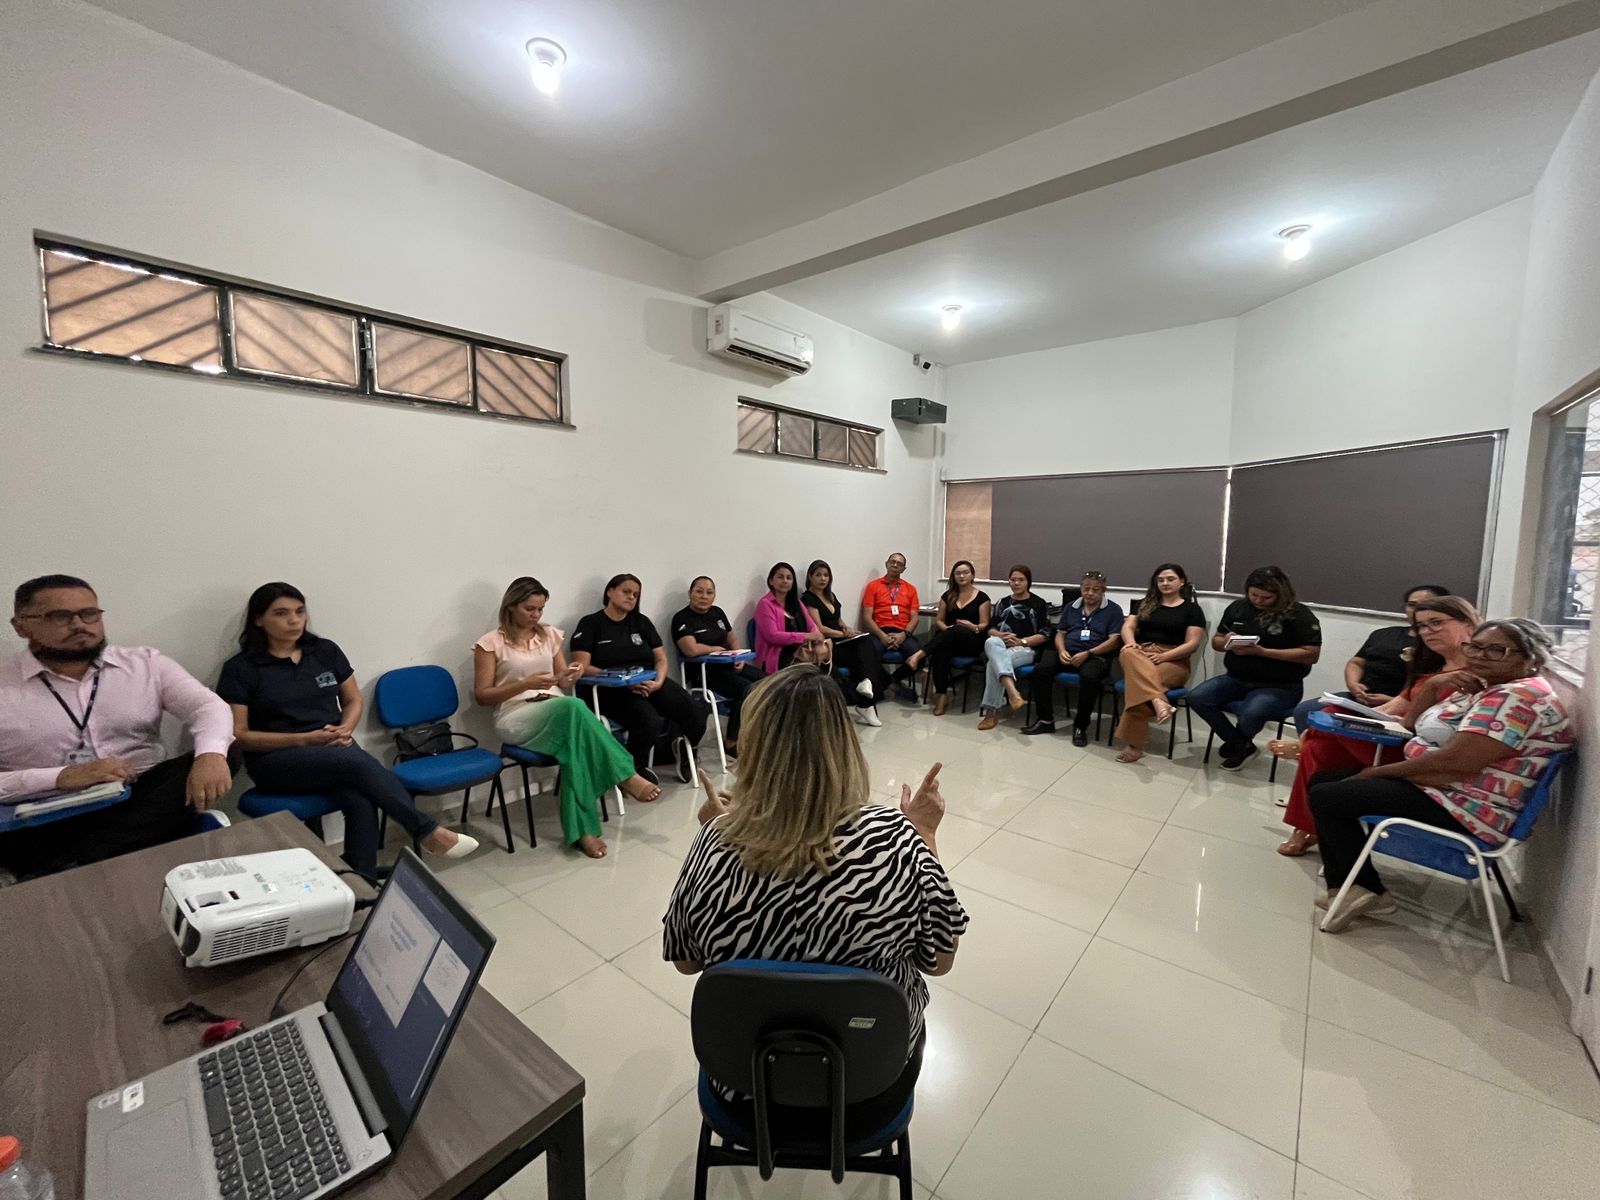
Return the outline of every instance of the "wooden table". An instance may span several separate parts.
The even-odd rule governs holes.
[[[191,1000],[254,1027],[264,1022],[273,999],[297,965],[317,948],[268,955],[224,967],[186,968],[158,916],[162,882],[170,868],[194,860],[304,846],[335,867],[345,865],[288,814],[278,814],[0,890],[0,1131],[20,1137],[26,1157],[51,1169],[58,1196],[76,1199],[82,1190],[87,1102],[99,1093],[199,1051],[198,1023],[162,1026],[161,1016]],[[544,1152],[551,1198],[584,1197],[583,1078],[480,985],[472,999],[411,1131],[390,1164],[341,1195],[399,1200],[480,1200]],[[305,971],[285,999],[289,1010],[324,998],[353,941],[328,951]],[[372,891],[354,880],[358,896]]]

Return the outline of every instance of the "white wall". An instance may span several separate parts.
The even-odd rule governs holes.
[[[1239,319],[1230,450],[1235,463],[1499,428],[1507,423],[1514,368],[1519,307],[1526,264],[1531,202],[1526,196],[1254,309]]]
[[[1526,577],[1539,550],[1534,539],[1543,438],[1528,436],[1536,430],[1534,414],[1600,368],[1600,233],[1593,220],[1600,197],[1600,79],[1596,77],[1557,148],[1534,195],[1528,269],[1515,382],[1514,450],[1521,461],[1507,472],[1507,528],[1521,531],[1520,547],[1507,537],[1503,556],[1519,564],[1518,577]],[[1582,737],[1588,752],[1580,761],[1578,785],[1557,798],[1529,848],[1520,873],[1532,897],[1530,905],[1566,997],[1577,1006],[1586,970],[1600,961],[1600,869],[1600,721],[1600,664],[1592,656],[1581,702]],[[1600,1029],[1595,1026],[1595,1001],[1585,1009],[1591,1048],[1600,1053]]]
[[[46,570],[82,573],[98,586],[114,639],[165,648],[206,680],[214,678],[251,587],[284,577],[307,591],[316,627],[343,643],[364,681],[405,662],[439,661],[466,676],[472,639],[491,625],[501,589],[515,574],[535,573],[552,589],[551,616],[566,627],[598,604],[600,582],[621,569],[644,578],[646,611],[664,622],[697,572],[716,576],[730,614],[748,607],[773,559],[830,558],[845,590],[879,566],[890,543],[920,558],[929,544],[933,436],[890,426],[883,437],[887,475],[735,455],[735,398],[744,394],[886,426],[890,397],[917,394],[925,381],[903,352],[766,296],[753,304],[815,335],[818,366],[808,378],[781,382],[705,356],[703,307],[682,293],[683,261],[381,130],[73,0],[8,6],[0,59],[0,237],[1,473],[7,493],[0,552],[10,584]],[[32,236],[36,229],[569,353],[573,431],[55,358],[28,350],[41,336]]]
[[[948,409],[948,442],[942,466],[948,478],[961,478],[1130,470],[1220,464],[1227,462],[1236,321],[1224,320],[944,368],[943,388]],[[1133,419],[1145,435],[1135,442],[1116,436],[1111,421]]]

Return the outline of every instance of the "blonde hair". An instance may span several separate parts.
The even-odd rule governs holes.
[[[752,688],[743,706],[739,774],[732,791],[733,811],[718,822],[724,840],[740,852],[742,864],[752,873],[789,879],[813,869],[827,872],[835,860],[834,830],[864,809],[870,798],[870,773],[836,683],[812,665],[798,664],[781,670]]]
[[[521,633],[515,625],[514,610],[532,596],[543,596],[548,599],[548,590],[534,577],[517,577],[506,589],[500,606],[498,620],[499,629],[506,640],[514,645],[520,644]],[[536,622],[531,632],[532,639],[544,637],[545,625]]]

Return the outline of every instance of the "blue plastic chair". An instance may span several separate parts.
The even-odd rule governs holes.
[[[969,692],[975,669],[978,664],[984,661],[981,657],[967,656],[954,656],[951,660],[952,684],[958,675],[962,682],[961,701],[961,713],[965,714],[968,708]],[[923,703],[927,703],[931,694],[932,680],[931,669],[925,677],[922,697]],[[884,662],[903,661],[903,656],[897,650],[885,653]],[[890,653],[896,656],[893,660],[889,657]]]
[[[912,1180],[908,1128],[914,1108],[914,1088],[901,1100],[911,1019],[903,990],[880,974],[856,967],[797,962],[734,960],[707,969],[697,982],[691,1008],[691,1035],[700,1070],[697,1093],[702,1115],[696,1161],[694,1197],[706,1200],[708,1170],[715,1166],[755,1166],[764,1181],[778,1168],[827,1170],[838,1184],[848,1170],[896,1176],[902,1200],[911,1200]],[[749,1100],[727,1100],[713,1084],[713,1079]]]
[[[537,844],[532,812],[534,792],[529,773],[530,768],[560,768],[555,758],[513,743],[502,743],[500,750],[501,758],[520,768],[522,778],[530,844],[534,848]]]
[[[321,819],[339,811],[337,805],[324,796],[316,794],[272,794],[253,786],[239,798],[239,810],[251,819],[265,817],[278,812],[287,812],[306,825],[320,838],[325,838]]]
[[[1373,853],[1381,853],[1424,868],[1480,884],[1503,981],[1512,982],[1489,879],[1492,874],[1514,923],[1522,919],[1501,871],[1498,860],[1528,839],[1553,793],[1556,781],[1575,752],[1567,751],[1553,755],[1522,808],[1504,844],[1497,847],[1462,832],[1443,829],[1402,817],[1366,816],[1362,818],[1370,833],[1348,877],[1329,905],[1322,923],[1323,929],[1338,910],[1361,868],[1367,863]]]
[[[1192,724],[1192,713],[1186,701],[1188,690],[1185,686],[1166,690],[1166,699],[1177,709],[1181,709],[1185,714],[1186,740],[1192,743],[1194,739]],[[1125,692],[1125,680],[1119,678],[1113,685],[1113,707],[1111,729],[1108,735],[1108,745],[1114,740],[1115,732],[1120,720]],[[1176,713],[1168,720],[1169,742],[1166,755],[1170,760],[1174,755],[1177,718]]]
[[[466,822],[472,787],[488,783],[491,795],[485,816],[490,816],[499,801],[508,854],[515,851],[500,775],[506,764],[498,754],[480,747],[475,737],[452,730],[450,736],[471,742],[471,747],[397,762],[390,768],[412,797],[441,795],[464,791],[461,821]],[[394,669],[379,676],[373,693],[379,722],[391,730],[408,730],[448,720],[460,707],[454,678],[440,665],[420,665]],[[532,820],[530,804],[529,823],[531,832]]]
[[[1268,724],[1276,719],[1277,729],[1277,738],[1282,739],[1286,725],[1293,715],[1295,705],[1291,705],[1285,711],[1268,717]],[[1243,701],[1234,701],[1223,706],[1223,711],[1237,717],[1243,710]],[[1216,735],[1214,730],[1209,730],[1203,763],[1209,763]],[[1272,758],[1269,772],[1269,782],[1275,782],[1276,773],[1280,759],[1275,756],[1268,756]]]

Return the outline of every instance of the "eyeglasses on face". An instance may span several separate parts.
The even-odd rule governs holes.
[[[1434,620],[1416,622],[1415,626],[1418,630],[1434,632],[1448,627],[1452,622],[1447,619],[1442,618]]]
[[[1464,653],[1471,657],[1476,657],[1495,662],[1503,660],[1518,652],[1512,647],[1501,644],[1484,644],[1474,641],[1467,641],[1462,648]]]
[[[84,625],[92,625],[100,623],[104,615],[105,610],[98,608],[87,608],[78,610],[53,610],[42,613],[28,614],[19,614],[23,619],[41,621],[60,628],[67,628],[75,618]]]

